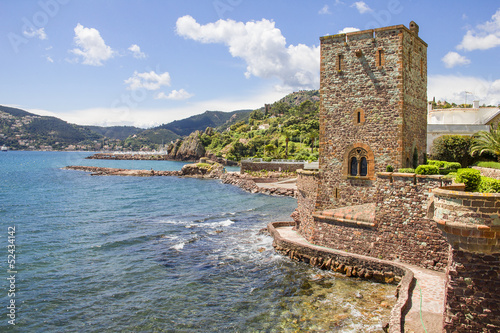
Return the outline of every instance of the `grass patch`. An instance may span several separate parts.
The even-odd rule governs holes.
[[[500,164],[499,162],[489,161],[483,161],[475,164],[476,166],[481,167],[487,168],[500,169]]]

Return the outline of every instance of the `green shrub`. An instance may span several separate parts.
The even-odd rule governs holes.
[[[484,193],[500,193],[500,180],[494,178],[486,177],[483,176],[478,187],[478,191]]]
[[[445,162],[445,164],[444,168],[448,170],[451,170],[456,171],[461,168],[461,164],[457,162]]]
[[[444,167],[445,161],[433,160],[428,160],[427,163],[429,165],[434,165],[438,167],[439,168]]]
[[[394,170],[394,169],[391,165],[387,165],[386,170],[386,172],[393,172]]]
[[[458,135],[444,135],[435,139],[432,146],[431,153],[433,159],[444,161],[454,161],[458,162],[463,166],[467,166],[471,164],[472,158],[469,153],[470,147],[472,142],[472,138],[468,136]]]
[[[399,171],[397,172],[402,173],[415,173],[415,169],[411,168],[402,168],[397,170]]]
[[[499,162],[487,161],[482,161],[484,162],[480,162],[476,163],[476,166],[480,167],[489,168],[500,169],[500,164]]]
[[[464,169],[459,169],[457,172],[457,176],[455,179],[456,182],[465,184],[465,190],[470,192],[477,191],[479,185],[481,181],[481,177],[480,172],[479,170],[467,168],[462,168]]]
[[[420,165],[415,169],[415,173],[417,174],[426,175],[435,175],[439,174],[439,169],[437,166],[433,165]]]

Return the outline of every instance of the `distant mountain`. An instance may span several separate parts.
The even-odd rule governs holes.
[[[93,147],[92,142],[103,139],[102,135],[82,126],[68,123],[56,117],[40,116],[20,109],[4,106],[0,106],[0,144],[8,146],[14,149],[63,149],[70,145],[76,145],[85,142]]]
[[[174,121],[170,123],[159,126],[157,129],[167,129],[180,136],[187,136],[196,130],[203,131],[208,127],[217,128],[233,120],[248,117],[252,110],[239,110],[237,111],[228,112],[216,111],[207,111],[202,114],[189,117],[185,119]]]
[[[145,130],[144,129],[132,126],[113,126],[109,127],[95,126],[86,126],[87,128],[108,138],[112,139],[116,139],[123,140],[132,135],[137,134]]]

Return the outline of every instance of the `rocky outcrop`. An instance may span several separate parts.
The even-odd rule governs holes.
[[[182,167],[181,172],[181,176],[200,178],[208,178],[217,179],[221,178],[222,174],[223,174],[224,170],[222,165],[218,163],[208,164],[210,163],[199,163],[195,164],[187,164]]]
[[[200,158],[204,157],[205,153],[205,149],[200,139],[201,131],[195,131],[188,136],[184,140],[178,139],[173,143],[168,146],[168,159],[174,160],[187,161],[199,160]]]

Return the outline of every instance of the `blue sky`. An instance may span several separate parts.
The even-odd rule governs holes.
[[[53,115],[70,122],[85,125],[128,125],[150,127],[210,110],[228,111],[257,108],[277,100],[294,90],[319,88],[319,37],[346,31],[402,24],[408,26],[412,19],[420,26],[420,37],[428,43],[428,97],[462,103],[466,100],[479,99],[481,104],[500,104],[500,4],[497,0],[481,1],[456,0],[452,1],[402,0],[375,1],[224,0],[195,1],[191,0],[30,0],[16,1],[0,0],[0,104],[19,107],[41,115]]]

